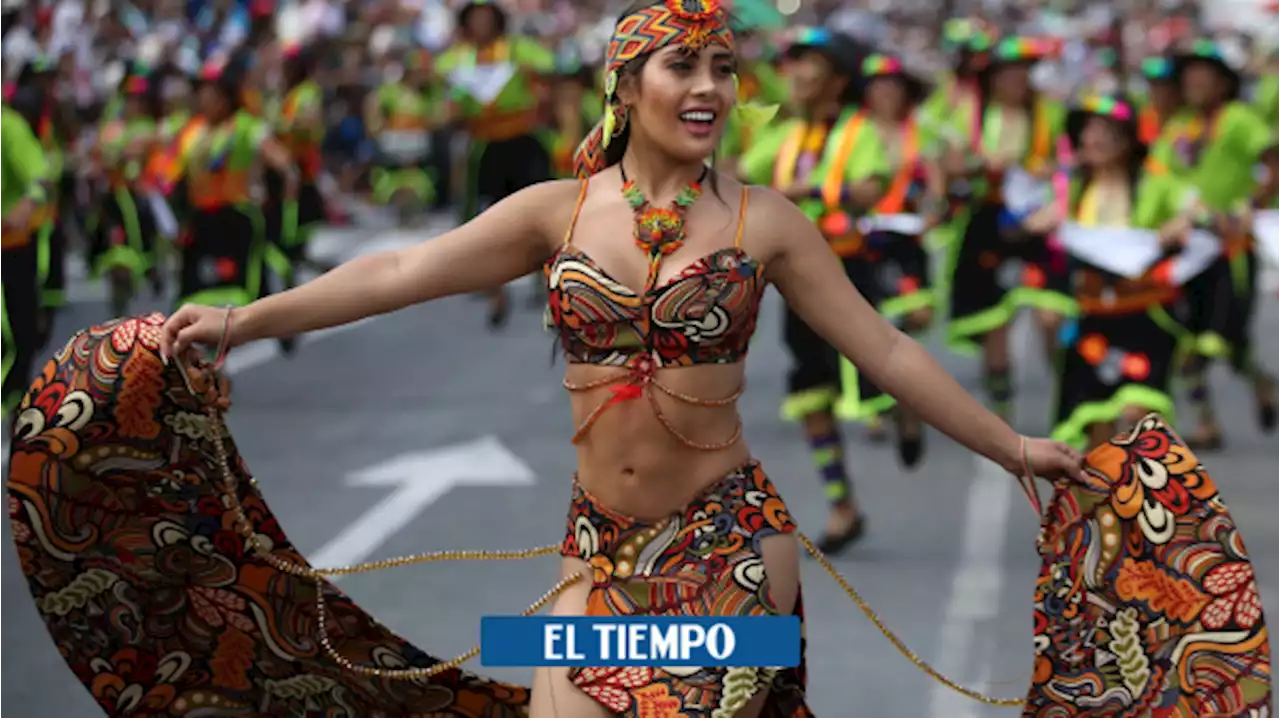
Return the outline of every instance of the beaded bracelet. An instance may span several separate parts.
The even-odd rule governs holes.
[[[234,308],[232,305],[225,305],[226,310],[222,334],[219,342],[214,367],[216,369],[220,369],[225,360],[229,349],[229,329],[231,320],[232,312]]]
[[[1035,474],[1030,467],[1028,442],[1026,436],[1020,436],[1020,450],[1022,461],[1023,475],[1017,477],[1019,483],[1037,515],[1043,515],[1043,508],[1038,494],[1035,488]]]

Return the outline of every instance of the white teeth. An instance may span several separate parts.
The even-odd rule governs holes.
[[[680,114],[681,120],[699,122],[713,122],[716,116],[714,112],[706,111],[691,111]]]

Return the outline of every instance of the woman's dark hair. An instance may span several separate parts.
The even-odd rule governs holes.
[[[494,18],[495,34],[500,37],[507,33],[508,19],[507,14],[498,6],[492,3],[481,3],[469,2],[458,12],[456,22],[458,29],[465,34],[469,34],[469,27],[470,19],[475,12],[487,11],[491,13]],[[641,6],[646,7],[649,3]]]
[[[292,88],[304,83],[315,74],[318,63],[318,53],[314,47],[304,47],[295,55],[286,59],[283,65],[283,74],[287,87]]]
[[[604,150],[606,168],[620,163],[629,145],[630,125],[628,122],[616,136],[611,138],[609,146]],[[648,53],[633,59],[622,66],[619,72],[619,81],[626,77],[630,77],[637,81],[652,54]],[[632,14],[657,4],[654,0],[641,0],[633,3],[619,15],[616,22],[620,22]],[[708,173],[707,183],[715,197],[723,202],[723,198],[719,193],[717,172],[712,171]],[[717,153],[713,151],[711,160],[714,167]]]
[[[987,110],[993,100],[993,82],[1000,69],[1009,66],[1019,64],[1025,65],[1029,68],[1034,65],[1033,61],[1021,60],[1002,64],[993,62],[979,72],[977,77],[979,93],[979,118],[985,118]],[[1033,112],[1037,98],[1039,93],[1029,83],[1024,108],[1029,112]]]

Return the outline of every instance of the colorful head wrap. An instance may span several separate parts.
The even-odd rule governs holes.
[[[575,170],[579,177],[587,177],[604,169],[606,165],[605,151],[619,127],[619,117],[623,111],[617,104],[616,92],[622,68],[631,61],[671,45],[680,45],[696,52],[714,43],[733,51],[734,41],[727,17],[717,0],[664,0],[626,16],[617,23],[608,46],[604,92],[606,105],[604,116],[590,131],[575,153]],[[751,118],[742,117],[749,124],[757,124],[772,115],[766,108]]]

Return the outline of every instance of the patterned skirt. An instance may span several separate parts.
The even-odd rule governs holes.
[[[1181,439],[1157,415],[1149,415],[1131,431],[1089,452],[1086,481],[1059,481],[1042,524],[1041,545],[1042,564],[1034,592],[1035,658],[1032,683],[1023,712],[1024,718],[1272,718],[1274,714],[1269,638],[1254,572],[1243,539],[1211,477]]]
[[[440,662],[385,628],[330,583],[283,572],[247,548],[230,501],[207,414],[211,402],[227,397],[227,385],[208,374],[193,373],[194,395],[175,364],[165,367],[157,352],[161,314],[113,321],[76,334],[45,367],[23,399],[15,427],[7,485],[9,517],[20,567],[54,643],[73,672],[109,716],[187,716],[191,715],[352,718],[406,718],[413,716],[512,718],[527,715],[529,689],[495,682],[454,669],[417,681],[367,677],[338,666],[319,641],[317,588],[323,591],[328,642],[346,661],[385,669],[429,667]],[[222,436],[228,464],[255,538],[277,559],[307,566],[256,488],[229,435]]]
[[[1120,315],[1087,314],[1077,320],[1076,336],[1063,354],[1060,366],[1059,391],[1056,421],[1052,438],[1077,446],[1083,446],[1087,443],[1090,426],[1096,423],[1111,425],[1120,418],[1128,407],[1140,407],[1147,412],[1171,415],[1175,407],[1170,388],[1179,338],[1186,333],[1165,307],[1156,305],[1145,312]]]
[[[705,490],[681,511],[657,522],[644,522],[612,512],[575,483],[562,555],[583,560],[593,568],[593,583],[585,614],[599,616],[653,615],[744,616],[776,614],[760,548],[761,539],[797,530],[779,494],[758,463],[752,462],[734,470]],[[613,712],[629,718],[659,715],[670,718],[732,718],[762,689],[770,692],[761,718],[798,718],[812,716],[805,703],[805,678],[802,646],[800,667],[784,669],[752,668],[573,668],[568,675],[575,685]],[[798,593],[793,614],[803,619],[802,600]]]

